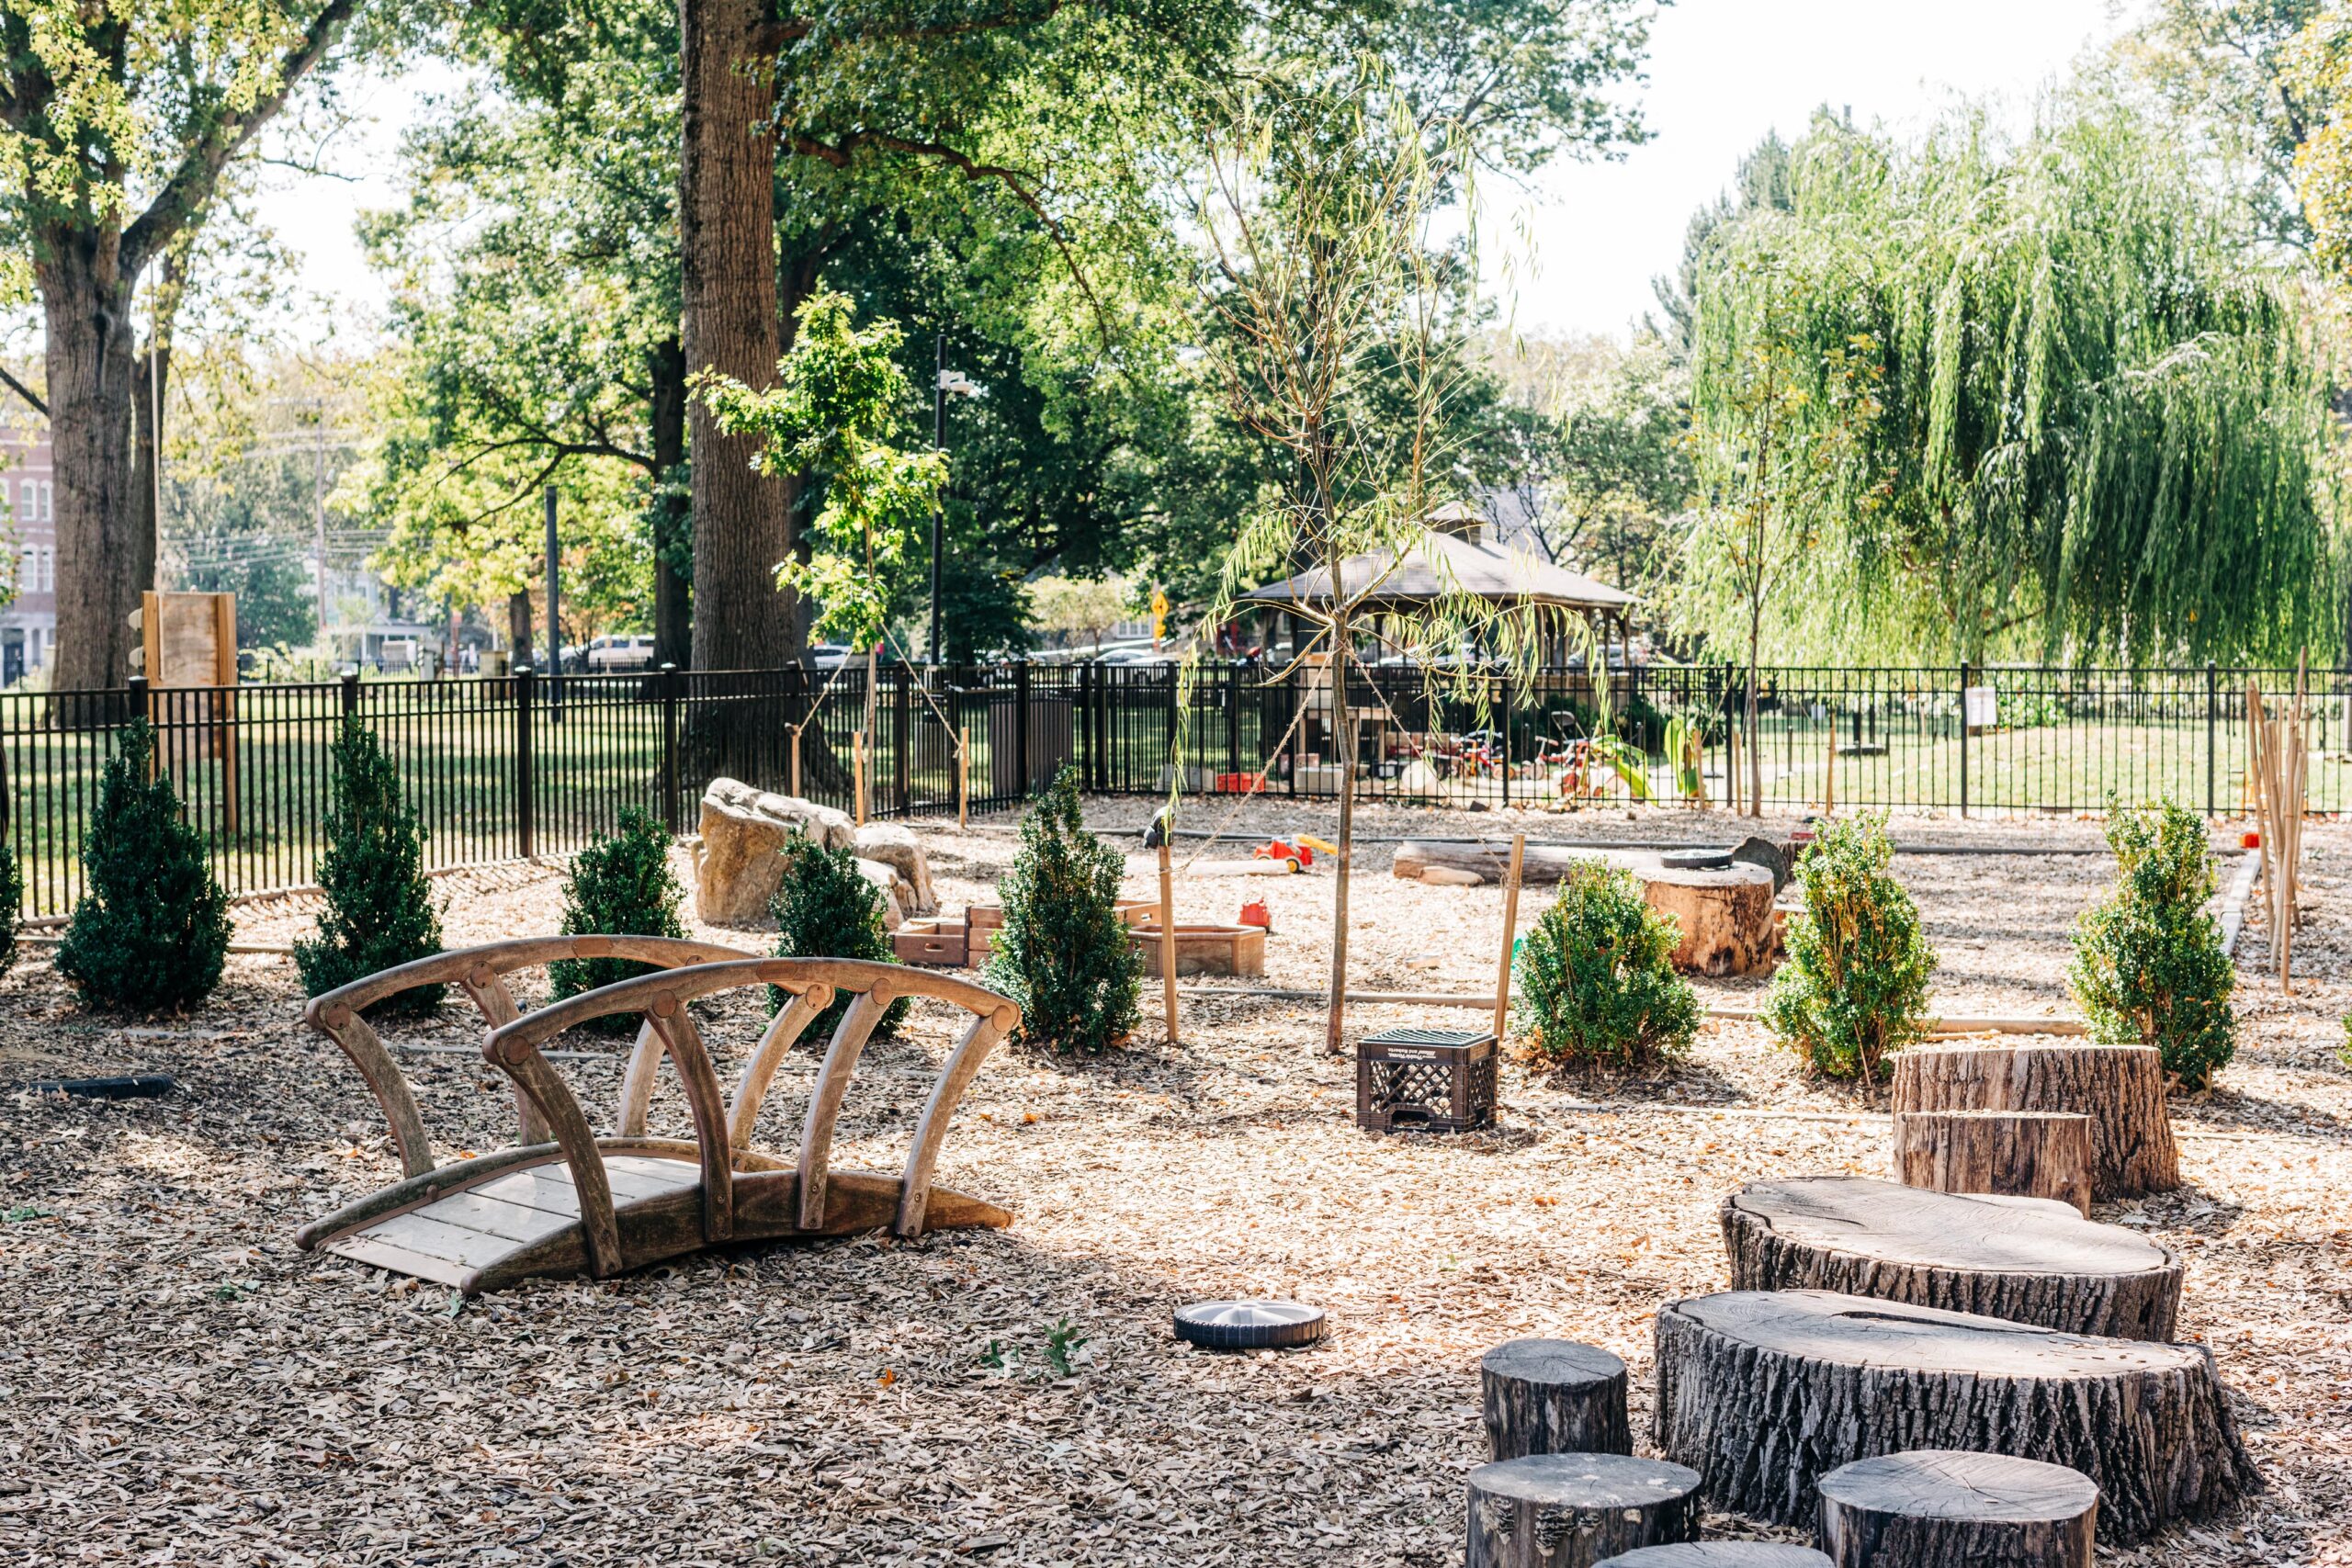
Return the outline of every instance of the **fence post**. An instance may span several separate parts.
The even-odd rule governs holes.
[[[340,675],[341,697],[341,711],[344,716],[356,714],[359,705],[360,675],[355,665],[347,668]]]
[[[1969,767],[1967,694],[1969,689],[1970,662],[1963,658],[1959,666],[1959,807],[1961,816],[1965,819],[1969,810]]]
[[[1239,773],[1242,770],[1240,744],[1240,705],[1244,663],[1236,658],[1227,662],[1226,672],[1225,707],[1227,715],[1227,773]]]
[[[2217,665],[2210,658],[2205,666],[2206,686],[2206,814],[2210,821],[2216,813],[2216,751],[2218,705]]]
[[[523,859],[536,856],[535,813],[535,779],[531,721],[537,679],[533,669],[526,664],[516,667],[514,671],[516,723],[514,756],[515,818],[518,852]]]
[[[679,832],[680,740],[680,705],[682,679],[676,664],[665,661],[660,668],[662,700],[663,747],[661,783],[665,829],[674,837]]]
[[[1032,685],[1030,662],[1024,654],[1015,660],[1015,724],[1016,797],[1026,800],[1031,792],[1030,707]]]

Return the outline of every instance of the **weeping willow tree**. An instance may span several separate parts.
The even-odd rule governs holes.
[[[2290,657],[2329,622],[2333,575],[2329,388],[2298,279],[2247,251],[2231,207],[2161,126],[2108,97],[2053,98],[2026,136],[2004,139],[1979,111],[1957,115],[1907,145],[1823,120],[1793,152],[1790,210],[1734,228],[1713,250],[1702,281],[1694,401],[1700,424],[1732,398],[1747,337],[1766,313],[1758,293],[1799,287],[1830,293],[1781,311],[1811,334],[1796,353],[1823,361],[1873,344],[1880,409],[1861,438],[1859,481],[1821,498],[1807,558],[1775,597],[1767,623],[1782,654],[1863,658],[2037,656],[2075,660]],[[1703,630],[1734,635],[1740,598],[1718,574],[1691,597]],[[1776,273],[1746,265],[1760,227],[1790,265]]]
[[[1476,374],[1468,340],[1477,276],[1472,153],[1461,127],[1419,117],[1374,65],[1316,82],[1265,77],[1221,99],[1205,137],[1204,181],[1193,212],[1202,242],[1205,352],[1231,420],[1263,447],[1268,479],[1226,557],[1203,637],[1230,618],[1243,592],[1268,579],[1309,572],[1317,583],[1280,606],[1314,628],[1313,639],[1265,679],[1280,682],[1309,665],[1312,683],[1329,682],[1340,784],[1327,1051],[1341,1050],[1347,970],[1356,741],[1349,694],[1358,643],[1375,632],[1420,658],[1424,677],[1477,703],[1492,701],[1496,675],[1429,657],[1475,646],[1493,654],[1505,680],[1531,675],[1547,636],[1574,635],[1556,610],[1492,604],[1464,592],[1430,533],[1430,515],[1458,486],[1455,412]],[[1384,591],[1400,569],[1429,565],[1439,587],[1433,598],[1401,612]],[[1183,676],[1189,689],[1204,645],[1195,638]]]

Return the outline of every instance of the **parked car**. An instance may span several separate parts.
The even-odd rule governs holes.
[[[836,643],[820,643],[811,646],[811,661],[815,669],[829,671],[840,669],[844,663],[861,657],[856,651],[846,645]]]
[[[593,674],[641,670],[650,666],[653,660],[654,640],[650,636],[629,636],[614,635],[595,637],[590,644],[586,658],[588,671]]]

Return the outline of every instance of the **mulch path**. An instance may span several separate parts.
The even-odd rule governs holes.
[[[187,1018],[128,1021],[84,1012],[31,945],[0,987],[0,1082],[131,1070],[175,1074],[179,1094],[114,1105],[0,1091],[0,1315],[15,1331],[0,1371],[0,1548],[12,1561],[320,1564],[913,1563],[1440,1564],[1460,1561],[1462,1475],[1483,1458],[1476,1359],[1503,1338],[1546,1334],[1606,1345],[1632,1365],[1637,1443],[1646,1442],[1651,1317],[1665,1301],[1724,1286],[1716,1202],[1741,1180],[1821,1171],[1886,1172],[1888,1128],[1870,1100],[1804,1078],[1752,1024],[1723,1024],[1657,1080],[1566,1080],[1507,1067],[1498,1130],[1450,1139],[1374,1139],[1351,1126],[1351,1069],[1321,1055],[1317,1005],[1187,997],[1185,1038],[1080,1063],[1001,1053],[966,1101],[939,1179],[1017,1211],[1011,1231],[748,1247],[599,1284],[548,1280],[474,1302],[291,1247],[295,1226],[396,1173],[370,1100],[334,1050],[300,1027],[290,964],[266,953],[234,956],[220,992]],[[2190,1269],[2183,1331],[2212,1346],[2268,1490],[2247,1506],[2102,1562],[2351,1563],[2352,1074],[2335,1057],[2352,993],[2352,831],[2312,829],[2294,997],[2259,975],[2267,939],[2256,914],[2241,949],[2243,1053],[2211,1093],[2178,1103],[2187,1187],[2098,1212],[2184,1249]],[[2065,927],[2108,875],[2099,857],[1902,858],[1943,959],[1937,1000],[1945,1010],[2064,1013]],[[1397,882],[1377,844],[1358,865],[1357,986],[1473,992],[1492,987],[1500,893]],[[893,1165],[947,1040],[946,1019],[918,1014],[905,1039],[870,1050],[842,1126],[839,1162]],[[1294,1295],[1330,1310],[1334,1335],[1311,1351],[1233,1357],[1191,1351],[1168,1332],[1172,1305],[1236,1293]],[[1318,984],[1331,883],[1313,877],[1185,883],[1181,915],[1227,918],[1247,895],[1273,904],[1270,984]],[[511,1135],[511,1100],[491,1073],[463,1053],[405,1052],[429,1125],[448,1147],[490,1148]],[[519,866],[444,878],[451,943],[554,929],[556,872]],[[1017,845],[1001,824],[924,831],[950,907],[985,893]],[[1721,838],[1723,818],[1598,814],[1528,818],[1533,837]],[[1913,821],[1898,837],[1993,843],[2097,841],[2094,825]],[[299,896],[240,908],[240,941],[284,942],[316,911]],[[1512,818],[1372,811],[1362,832],[1510,830]],[[770,1100],[762,1142],[787,1147],[811,1064],[798,1057]],[[407,1044],[468,1046],[480,1039],[458,1005],[386,1033]],[[723,1072],[760,1022],[748,997],[705,1019]],[[604,1055],[561,1064],[588,1104],[610,1104],[618,1066]],[[1249,802],[1251,830],[1328,831],[1328,818]],[[1361,1008],[1350,1032],[1443,1014]],[[1135,824],[1146,811],[1129,800],[1094,805],[1103,821]],[[683,1130],[684,1107],[667,1092],[655,1122]],[[1710,1533],[1774,1534],[1715,1517]]]

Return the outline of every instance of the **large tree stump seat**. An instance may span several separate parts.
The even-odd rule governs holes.
[[[1724,1200],[1719,1212],[1736,1291],[1826,1290],[1994,1317],[2073,1333],[2165,1342],[2173,1337],[2182,1284],[2182,1264],[2170,1249],[2123,1227],[2090,1223],[2070,1206],[2047,1200],[1945,1193],[1858,1177],[1826,1176],[1749,1183]]]
[[[1585,1568],[1631,1549],[1698,1539],[1700,1476],[1682,1465],[1615,1454],[1537,1454],[1479,1466],[1467,1478],[1466,1568]]]
[[[1808,1523],[1815,1512],[1817,1478],[1857,1460],[1916,1450],[1953,1449],[2004,1452],[2082,1471],[2104,1496],[2097,1529],[2109,1542],[2134,1542],[2178,1519],[2201,1517],[2228,1506],[2261,1484],[2238,1435],[2210,1353],[2201,1347],[2079,1336],[1996,1319],[1828,1292],[1734,1292],[1668,1303],[1656,1319],[1656,1440],[1668,1458],[1698,1470],[1714,1506],[1787,1525]]]
[[[1706,1540],[1641,1548],[1605,1560],[1595,1568],[1832,1568],[1828,1558],[1815,1549],[1797,1545],[1755,1540]]]
[[[1685,869],[1662,866],[1637,872],[1648,907],[1677,920],[1679,938],[1669,957],[1677,968],[1711,976],[1744,975],[1771,964],[1777,942],[1773,913],[1775,886],[1772,872],[1762,866],[1740,862],[1714,869]]]
[[[1951,1111],[1903,1112],[1894,1116],[1894,1158],[1897,1179],[1906,1185],[1946,1192],[2012,1195],[2064,1201],[2087,1215],[2095,1184],[2090,1117],[2082,1113],[2049,1111]]]
[[[2087,1476],[2065,1467],[1984,1451],[1924,1450],[1880,1456],[1850,1463],[1820,1478],[1819,1538],[1836,1568],[2091,1568],[2099,1493]]]
[[[2177,1149],[2169,1121],[2160,1057],[2151,1047],[2084,1044],[2007,1043],[1917,1046],[1896,1056],[1891,1104],[1895,1113],[1962,1111],[2059,1111],[2091,1117],[2093,1197],[2107,1200],[2175,1189],[2179,1185]]]
[[[1563,1339],[1526,1338],[1509,1342],[1490,1351],[1481,1359],[1482,1403],[1491,1457],[1499,1461],[1535,1453],[1631,1453],[1626,1368],[1621,1358],[1598,1348]]]

